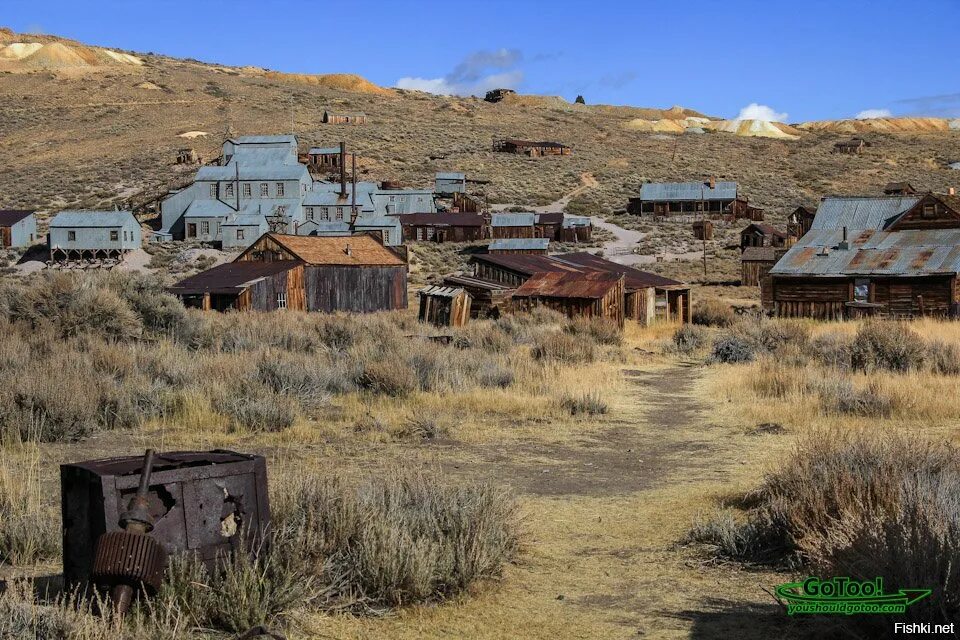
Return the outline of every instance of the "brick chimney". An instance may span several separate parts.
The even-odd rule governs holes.
[[[956,196],[956,191],[955,187],[949,187],[948,190],[948,195],[954,196],[955,194]]]

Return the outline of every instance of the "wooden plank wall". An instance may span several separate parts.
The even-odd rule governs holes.
[[[316,266],[306,265],[304,269],[304,280],[306,292],[306,306],[308,311],[332,312],[337,311],[368,312],[402,309],[407,308],[407,266]]]

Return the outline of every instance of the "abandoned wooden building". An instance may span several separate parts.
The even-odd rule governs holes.
[[[927,193],[922,195],[883,197],[827,197],[821,201],[812,229],[777,262],[761,285],[770,289],[762,294],[768,309],[778,316],[835,319],[873,315],[896,317],[933,316],[956,316],[959,302],[957,280],[960,269],[960,200],[957,196]]]
[[[592,221],[588,216],[564,216],[556,238],[560,242],[574,243],[589,242],[592,237],[593,226]]]
[[[313,147],[309,149],[307,156],[307,163],[309,168],[315,171],[322,172],[330,172],[341,171],[341,168],[347,163],[346,157],[345,146],[338,146],[334,147]]]
[[[862,154],[865,148],[871,146],[871,144],[862,138],[856,137],[846,141],[841,141],[834,144],[833,149],[834,153],[850,154],[857,155]]]
[[[713,223],[709,220],[698,220],[692,223],[692,227],[694,238],[698,240],[713,240]]]
[[[428,286],[418,292],[419,300],[419,321],[437,326],[444,326],[457,327],[465,325],[470,317],[471,297],[462,287]]]
[[[884,195],[893,196],[907,196],[916,194],[917,192],[909,182],[888,182],[883,189]]]
[[[324,110],[322,118],[322,122],[326,124],[357,125],[365,124],[366,120],[366,115],[361,112],[347,113]]]
[[[575,272],[559,272],[553,271],[536,273],[530,277],[513,292],[512,301],[514,310],[527,311],[537,306],[543,306],[557,311],[571,318],[600,318],[612,321],[622,328],[624,324],[624,276],[618,274],[597,271]]]
[[[548,238],[505,238],[503,239],[495,239],[487,246],[487,252],[491,254],[530,254],[547,255],[550,241]]]
[[[744,249],[741,254],[741,286],[760,286],[762,279],[766,277],[769,272],[780,258],[786,253],[786,249],[769,246],[751,246]]]
[[[808,232],[812,225],[816,212],[804,206],[799,206],[787,217],[787,230],[788,234],[796,238],[800,238]]]
[[[130,211],[61,211],[49,223],[48,240],[50,257],[53,261],[118,259],[128,252],[142,247],[142,227]]]
[[[219,266],[181,281],[169,289],[187,306],[224,311],[229,309],[267,311],[287,309],[323,312],[372,312],[407,308],[407,264],[403,257],[370,234],[359,234],[347,237],[296,236],[267,233],[260,237],[231,263]]]
[[[445,196],[451,196],[456,193],[462,194],[466,193],[466,175],[462,172],[438,172],[435,176],[435,191],[438,195]]]
[[[534,224],[534,237],[543,238],[554,240],[558,239],[560,235],[560,230],[562,226],[565,214],[559,211],[555,212],[536,213]]]
[[[508,238],[531,238],[535,237],[535,221],[536,217],[534,213],[493,213],[490,220],[491,238],[495,239]]]
[[[740,247],[742,251],[748,247],[781,247],[788,246],[789,242],[789,238],[788,234],[775,228],[771,225],[763,223],[751,223],[740,232]]]
[[[558,142],[546,141],[531,141],[512,138],[498,138],[493,140],[493,151],[526,155],[532,157],[537,157],[553,155],[563,156],[572,155],[572,148]]]
[[[443,284],[449,287],[465,289],[471,299],[470,316],[474,318],[498,318],[502,311],[508,308],[512,292],[517,287],[467,275],[451,275],[444,278]]]
[[[727,217],[735,219],[744,218],[757,221],[763,221],[763,209],[750,205],[747,198],[739,193],[737,183],[730,181],[717,181],[715,177],[703,182],[665,183],[643,183],[638,196],[629,198],[627,206],[627,212],[634,215],[659,217],[709,217],[716,218]]]
[[[177,150],[176,161],[175,159],[176,164],[201,164],[202,160],[200,154],[193,148],[181,148]]]
[[[38,240],[36,216],[34,210],[0,210],[0,248],[21,248],[28,247]]]
[[[404,241],[461,242],[466,242],[482,240],[488,236],[486,219],[481,215],[473,213],[416,213],[393,216],[401,223]]]

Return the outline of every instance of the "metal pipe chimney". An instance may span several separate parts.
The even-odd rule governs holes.
[[[345,158],[346,160],[345,141],[340,141],[340,167],[341,187],[340,194],[341,198],[345,198],[347,194],[346,187],[346,173]]]
[[[356,156],[357,154],[353,153],[351,154],[352,160],[352,191],[351,214],[351,224],[355,223],[357,216],[356,204],[357,194]]]

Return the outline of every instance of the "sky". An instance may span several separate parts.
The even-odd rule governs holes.
[[[0,0],[0,24],[19,32],[48,33],[98,45],[234,65],[250,65],[297,73],[357,73],[380,85],[463,95],[480,94],[493,87],[515,88],[520,92],[585,98],[586,102],[663,108],[678,104],[716,117],[757,117],[791,122],[886,115],[960,117],[960,48],[957,44],[960,0],[861,0],[728,1],[566,0],[406,1],[392,0],[343,2],[291,0],[83,0]]]

